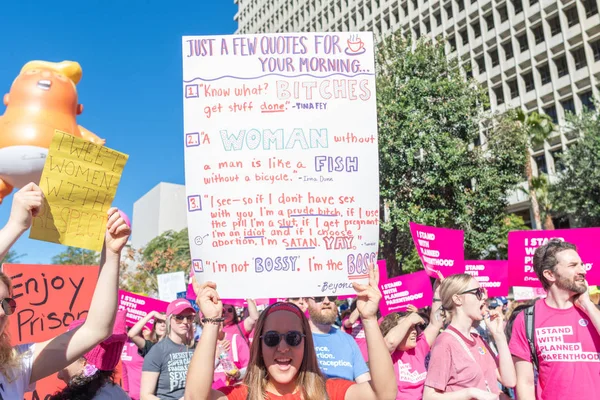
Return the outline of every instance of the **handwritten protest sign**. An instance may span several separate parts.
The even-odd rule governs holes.
[[[23,264],[3,264],[2,269],[12,280],[17,308],[16,312],[9,317],[10,324],[9,329],[13,345],[42,342],[57,336],[66,331],[70,323],[78,319],[86,318],[98,277],[98,266],[35,265]],[[25,399],[42,399],[64,387],[64,383],[56,378],[56,373],[37,383],[35,391],[26,395]]]
[[[410,222],[410,228],[412,237],[425,270],[430,277],[438,278],[437,271],[441,271],[444,277],[460,272],[464,263],[464,232],[461,230],[433,227]]]
[[[184,292],[187,290],[185,279],[185,274],[182,270],[177,272],[161,274],[157,275],[159,300],[170,302],[177,299],[177,293]]]
[[[384,282],[388,280],[387,265],[386,260],[378,260],[377,263],[377,267],[379,271],[379,282]],[[354,298],[356,297],[356,293],[353,294],[338,296],[338,300],[344,300],[350,298]]]
[[[393,312],[406,311],[406,307],[410,304],[418,308],[426,307],[431,305],[433,296],[431,281],[426,271],[420,271],[415,273],[397,276],[379,284],[379,287],[383,297],[380,303],[380,309],[382,317]]]
[[[547,294],[543,288],[522,287],[514,286],[512,288],[514,300],[517,301],[529,300],[537,298],[545,298]]]
[[[352,280],[366,281],[368,263],[377,260],[379,228],[378,152],[373,43],[372,32],[354,33],[314,33],[183,37],[183,82],[185,165],[189,231],[193,266],[199,280],[215,280],[223,298],[292,297],[331,294],[352,294]]]
[[[536,249],[546,243],[553,238],[557,238],[575,244],[587,272],[586,279],[590,285],[600,284],[600,254],[598,250],[598,241],[600,237],[600,228],[580,228],[576,229],[568,229],[537,231],[513,231],[508,233],[508,252],[509,286],[542,287],[533,268],[533,259]]]
[[[51,143],[40,181],[40,186],[45,196],[44,211],[34,219],[30,234],[30,238],[98,251],[102,249],[104,234],[106,227],[106,214],[112,203],[128,156],[119,152],[62,132],[57,131]]]
[[[122,290],[119,290],[119,310],[126,310],[126,324],[130,327],[134,325],[152,311],[156,311],[161,313],[165,313],[168,305],[168,303],[163,301],[133,293]],[[146,325],[151,330],[155,319],[151,319]]]
[[[481,287],[485,288],[488,293],[488,297],[492,297],[507,296],[509,291],[508,280],[508,261],[504,260],[490,260],[472,261],[466,260],[463,273],[472,275],[479,283]]]

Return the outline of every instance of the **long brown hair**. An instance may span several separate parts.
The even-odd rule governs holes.
[[[325,378],[321,372],[315,350],[311,331],[309,323],[303,312],[293,303],[286,303],[288,306],[292,306],[298,309],[298,314],[301,318],[303,333],[306,335],[304,339],[304,356],[297,376],[295,377],[296,385],[299,389],[303,400],[320,400],[329,399],[326,389]],[[266,388],[269,379],[267,369],[262,354],[262,341],[260,337],[263,333],[264,328],[270,309],[280,303],[276,303],[266,308],[260,316],[256,325],[255,338],[252,343],[250,351],[250,359],[244,382],[248,389],[248,393],[247,400],[262,400],[267,399]]]
[[[8,319],[3,331],[0,334],[0,373],[6,377],[9,381],[14,378],[8,375],[13,370],[19,367],[21,357],[12,346],[9,330],[9,324]],[[10,297],[13,295],[13,291],[11,279],[4,273],[0,271],[0,282],[6,286]]]

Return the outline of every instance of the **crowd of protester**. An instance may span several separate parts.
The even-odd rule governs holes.
[[[477,280],[464,273],[433,280],[432,306],[420,310],[409,305],[405,311],[381,316],[378,270],[370,266],[368,284],[353,284],[357,297],[342,301],[331,295],[288,299],[260,310],[251,298],[244,309],[222,302],[214,282],[194,283],[200,314],[186,298],[170,302],[165,314],[152,312],[127,331],[124,314],[116,311],[120,254],[131,231],[116,209],[110,209],[108,215],[98,280],[86,320],[73,321],[68,331],[47,342],[13,346],[7,328],[8,318],[17,308],[10,279],[0,272],[0,399],[20,399],[42,378],[55,373],[67,385],[50,399],[230,399],[340,400],[399,399],[482,399],[577,399],[600,393],[600,311],[596,305],[599,295],[587,286],[585,268],[573,244],[553,239],[536,250],[532,266],[548,295],[542,300],[512,301],[505,297],[489,298]],[[37,186],[30,184],[15,194],[9,221],[0,232],[0,258],[5,255],[42,207],[44,197]],[[122,386],[115,381],[115,370],[120,362]]]

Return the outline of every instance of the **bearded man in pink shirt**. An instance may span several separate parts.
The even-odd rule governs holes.
[[[537,249],[534,256],[533,265],[535,272],[547,293],[546,299],[537,301],[534,306],[533,319],[533,343],[535,347],[535,355],[531,352],[526,332],[525,315],[526,311],[520,313],[515,320],[509,347],[515,363],[517,375],[517,395],[519,400],[584,399],[597,396],[600,391],[600,312],[591,301],[588,294],[585,267],[573,244],[556,239],[552,240]],[[539,367],[539,375],[537,387],[534,382],[534,365],[536,356]]]

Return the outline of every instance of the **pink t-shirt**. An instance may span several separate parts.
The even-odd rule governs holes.
[[[122,371],[123,379],[123,388],[133,400],[140,400],[140,391],[142,367],[145,359],[139,355],[137,346],[133,343],[129,341],[124,345],[121,357],[123,372]]]
[[[249,349],[247,344],[239,334],[230,335],[226,333],[224,338],[231,341],[231,346],[228,352],[229,360],[232,360],[238,369],[246,368],[249,362]],[[227,386],[227,380],[225,372],[220,364],[215,368],[212,388],[216,390],[217,389]]]
[[[445,331],[439,335],[432,348],[425,385],[444,392],[452,392],[467,388],[478,388],[486,391],[488,386],[491,393],[499,394],[496,372],[498,366],[496,358],[485,342],[477,335],[471,334],[468,339],[450,325],[447,329],[453,331],[461,337],[473,357],[470,356],[455,336]]]
[[[421,400],[423,396],[424,385],[427,374],[427,370],[425,366],[425,360],[430,351],[430,347],[424,335],[420,335],[417,339],[416,347],[410,350],[404,351],[397,350],[391,355],[398,384],[398,393],[396,399],[415,400]]]
[[[223,331],[231,337],[233,334],[244,335],[247,339],[251,333],[246,331],[243,321],[241,322],[240,322],[236,325],[234,324],[226,326],[223,327]]]
[[[344,327],[344,331],[352,336],[355,340],[360,350],[364,360],[368,362],[368,351],[365,333],[360,318],[353,324],[351,328],[346,328],[344,324],[349,318],[345,318],[342,322],[342,326]]]
[[[550,308],[544,299],[535,303],[535,337],[539,366],[539,376],[537,398],[545,400],[562,399],[585,399],[600,393],[600,336],[587,315],[575,306],[565,310]],[[524,318],[524,314],[520,313],[516,318],[513,327],[511,339],[509,346],[512,355],[531,362],[530,350],[526,337]]]

